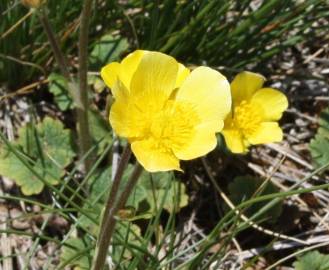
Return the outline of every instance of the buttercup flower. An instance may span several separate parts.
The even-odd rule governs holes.
[[[282,116],[282,113],[288,108],[288,102],[286,96],[277,90],[270,88],[262,88],[265,78],[258,74],[250,72],[242,72],[235,77],[231,84],[232,99],[233,105],[232,110],[225,120],[225,125],[222,133],[229,149],[234,153],[245,153],[250,145],[262,144],[281,141],[283,137],[283,133],[277,122]]]
[[[217,71],[207,67],[199,67],[191,71],[168,55],[156,52],[138,50],[128,55],[121,63],[116,62],[108,64],[101,71],[101,75],[107,86],[111,88],[115,101],[111,108],[109,119],[114,130],[119,136],[127,138],[131,144],[131,148],[137,159],[145,169],[151,172],[173,170],[180,170],[179,160],[190,160],[206,154],[215,148],[217,142],[215,133],[222,130],[225,118],[231,107],[230,87],[225,77]]]

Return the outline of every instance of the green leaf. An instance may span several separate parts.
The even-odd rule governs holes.
[[[90,189],[90,193],[87,199],[89,204],[86,203],[83,207],[84,210],[95,219],[100,221],[101,214],[104,208],[107,197],[110,191],[111,181],[111,167],[109,167],[104,170],[99,170],[95,172],[89,180]],[[97,237],[99,230],[99,226],[93,222],[89,218],[82,214],[78,219],[78,223],[84,228],[88,231],[94,236]]]
[[[292,264],[295,268],[295,270],[328,270],[329,268],[329,255],[325,255],[320,253],[317,251],[313,251],[305,254],[303,256],[299,257],[297,261]]]
[[[169,173],[159,173],[151,174],[144,172],[127,200],[126,207],[119,212],[117,218],[126,221],[132,221],[140,219],[148,219],[152,217],[160,207],[163,201],[163,208],[170,212],[176,211],[177,212],[188,204],[188,198],[185,185],[175,180],[171,180],[173,174]],[[88,198],[89,202],[94,207],[85,206],[84,208],[89,214],[94,216],[96,219],[100,216],[111,187],[111,167],[109,167],[102,171],[98,171],[89,179],[90,187],[90,194]],[[98,231],[98,226],[91,222],[88,218],[81,216],[79,219],[79,224],[96,236]],[[131,164],[125,171],[119,188],[119,195],[125,187],[134,168]],[[167,183],[171,183],[169,187]],[[168,191],[165,190],[168,186]]]
[[[52,73],[48,76],[49,84],[49,91],[54,95],[54,99],[56,103],[60,110],[65,111],[74,107],[74,104],[72,99],[69,94],[68,89],[68,83],[64,76],[61,75],[56,73]]]
[[[66,266],[69,266],[74,267],[74,270],[87,270],[91,269],[91,265],[93,256],[93,250],[89,248],[91,244],[91,241],[85,237],[83,239],[77,238],[71,238],[65,241],[66,245],[62,247],[60,257],[60,263],[61,263],[59,268]]]
[[[97,93],[101,93],[106,87],[105,83],[104,82],[99,76],[93,75],[88,75],[88,84],[92,86],[93,88]]]
[[[27,168],[15,154],[6,149],[2,148],[0,152],[0,175],[7,177],[15,181],[16,185],[21,186],[22,193],[26,195],[38,194],[43,190],[44,184]]]
[[[329,160],[329,108],[326,108],[320,115],[319,123],[319,127],[317,133],[314,138],[310,141],[309,148],[315,166],[320,167],[325,165],[328,164]]]
[[[141,184],[145,189],[147,193],[146,198],[147,201],[150,206],[152,212],[154,212],[160,208],[162,201],[163,203],[163,208],[170,212],[177,212],[188,204],[188,196],[186,193],[186,188],[184,184],[179,181],[175,180],[171,180],[173,174],[166,172],[160,173],[149,174],[141,180]],[[168,182],[170,185],[168,186]],[[166,189],[168,188],[168,192]]]
[[[164,198],[164,203],[163,207],[170,213],[175,212],[179,212],[181,208],[187,206],[188,202],[188,196],[186,193],[186,188],[184,184],[179,182],[180,181],[173,181],[171,184],[167,194],[165,189],[161,189],[156,193],[158,198],[157,200],[158,206],[159,208],[161,203],[162,198]]]
[[[138,246],[142,245],[139,239],[141,235],[141,229],[136,225],[132,223],[124,222],[118,222],[115,229],[114,241],[113,250],[113,256],[117,262],[118,261],[120,260],[120,266],[121,266],[126,262],[129,264],[130,261],[134,256],[127,246],[132,245]],[[123,252],[121,260],[120,259],[121,253]],[[122,249],[125,248],[124,250]]]
[[[20,128],[18,132],[19,138],[12,144],[24,154],[23,158],[27,160],[35,171],[42,176],[45,181],[52,185],[58,184],[59,180],[64,174],[66,166],[72,162],[74,154],[71,144],[71,135],[70,130],[64,129],[63,124],[59,121],[46,117],[42,122],[37,125],[28,124],[24,127]],[[44,183],[37,178],[30,169],[26,167],[16,155],[8,149],[3,147],[0,152],[0,174],[9,178],[15,181],[17,185],[21,186],[22,192],[26,195],[38,194],[44,189]]]
[[[107,34],[103,36],[102,36],[100,40],[95,44],[93,49],[90,55],[90,61],[91,65],[98,68],[107,64],[108,63],[119,59],[121,54],[128,49],[129,45],[129,44],[126,38],[122,38],[119,36],[112,36],[111,34]]]
[[[106,146],[112,142],[112,130],[111,130],[109,122],[104,119],[100,114],[100,113],[94,110],[89,110],[88,114],[89,118],[89,123],[91,135],[95,143],[97,143],[98,154],[102,153]]]
[[[105,169],[107,170],[96,172],[90,180],[92,184],[90,193],[90,197],[93,201],[97,200],[99,202],[104,203],[110,190],[111,184],[111,167]],[[139,181],[133,190],[127,201],[126,205],[131,206],[138,209],[139,205],[142,201],[146,199],[147,195],[146,191],[143,185],[139,184]],[[128,167],[125,171],[119,188],[119,193],[121,193],[124,189],[134,168],[132,165],[128,165]]]
[[[328,137],[329,135],[329,106],[328,108],[322,111],[320,115],[319,124],[320,125],[319,132],[320,133]]]
[[[99,223],[97,224],[90,220],[90,218],[84,215],[80,215],[78,219],[78,222],[79,226],[83,228],[95,237],[97,237],[99,232],[99,227],[101,215],[102,212],[104,207],[104,203],[101,203],[97,202],[92,204],[92,207],[88,206],[90,205],[85,204],[83,208],[85,212],[89,214],[94,219],[99,221]]]
[[[99,219],[104,208],[105,202],[109,194],[112,182],[111,181],[111,167],[109,167],[104,170],[95,172],[89,180],[90,186],[90,194],[88,198],[87,198],[92,207],[85,203],[83,209],[96,219]],[[139,208],[140,203],[146,199],[147,194],[143,186],[137,184],[135,188],[132,192],[127,201],[126,205],[135,209]],[[83,215],[79,216],[79,222],[81,226],[88,230],[92,235],[97,236],[99,229],[98,225],[95,224],[88,218]],[[122,192],[126,184],[133,169],[133,166],[129,165],[124,174],[121,184],[119,188],[119,194]],[[136,220],[136,217],[131,218]]]
[[[329,139],[319,133],[311,141],[309,147],[314,164],[318,167],[319,167],[323,166],[329,162]]]
[[[229,196],[233,203],[236,205],[251,198],[264,182],[261,179],[249,176],[241,176],[235,178],[232,183],[230,183],[228,187],[229,191]],[[282,209],[282,203],[278,203],[259,218],[265,218],[273,223],[280,216]],[[266,205],[266,202],[258,202],[249,207],[245,212],[247,216],[251,216],[259,211],[262,207]],[[256,195],[258,196],[275,193],[279,190],[270,182],[268,182],[263,190]]]
[[[130,234],[128,239],[130,240],[129,243],[134,244],[138,244],[139,242],[137,237],[135,236],[139,236],[141,235],[141,231],[139,227],[138,226],[131,223],[125,222],[118,222],[117,225],[118,223],[116,230],[118,234],[117,237],[118,238],[124,239],[127,233],[127,232],[132,231],[136,234]]]
[[[111,184],[111,167],[109,167],[104,170],[99,170],[95,172],[92,176],[89,181],[91,186],[90,189],[90,195],[88,198],[91,202],[95,202],[95,201],[103,203],[106,199],[106,197],[110,190]]]
[[[21,128],[18,133],[19,137],[17,141],[19,145],[23,147],[24,152],[31,156],[35,158],[44,158],[44,160],[54,164],[54,163],[58,165],[57,167],[64,167],[68,165],[71,161],[74,156],[71,141],[71,131],[68,129],[64,129],[63,123],[58,120],[53,119],[49,117],[45,117],[41,123],[38,123],[36,127],[29,124]]]

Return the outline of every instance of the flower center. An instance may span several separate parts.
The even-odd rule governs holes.
[[[157,112],[153,117],[151,125],[148,136],[152,138],[156,143],[159,150],[163,149],[165,151],[169,150],[178,149],[182,147],[189,142],[189,140],[193,135],[195,131],[194,128],[199,121],[198,115],[196,113],[191,104],[185,102],[181,102],[169,100],[161,111]]]
[[[262,120],[261,115],[261,108],[253,106],[251,106],[251,104],[246,101],[242,101],[234,110],[233,121],[233,125],[237,128],[241,130],[245,137],[247,137],[251,135],[258,129],[260,125]]]

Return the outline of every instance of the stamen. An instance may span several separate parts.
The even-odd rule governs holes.
[[[259,127],[261,123],[262,118],[261,117],[261,108],[254,108],[256,107],[250,105],[247,101],[243,101],[235,108],[234,112],[234,116],[233,123],[236,128],[240,129],[243,134],[247,137],[252,135]]]

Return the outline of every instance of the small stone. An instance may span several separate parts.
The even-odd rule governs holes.
[[[23,217],[22,216],[24,215],[21,211],[16,208],[14,208],[10,210],[10,217],[12,220],[12,227],[19,230],[25,230],[29,228],[30,228],[30,224],[29,224],[28,220],[27,220]],[[21,217],[23,218],[20,218]]]

